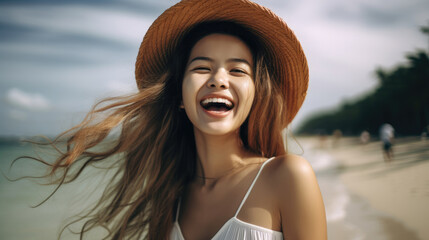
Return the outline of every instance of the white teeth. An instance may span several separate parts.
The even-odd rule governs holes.
[[[205,99],[200,103],[204,106],[210,103],[223,103],[227,105],[228,107],[232,107],[233,106],[232,102],[227,99],[223,98],[208,98],[206,99]]]

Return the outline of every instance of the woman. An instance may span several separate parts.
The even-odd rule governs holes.
[[[185,0],[165,11],[147,31],[137,56],[136,77],[139,93],[129,97],[109,99],[110,105],[95,107],[81,124],[60,136],[68,138],[67,149],[52,165],[52,176],[61,169],[65,170],[59,182],[73,181],[88,164],[97,162],[101,163],[111,156],[121,154],[120,167],[98,203],[86,216],[81,234],[101,225],[111,232],[107,238],[120,239],[326,239],[326,224],[323,202],[314,173],[305,159],[286,153],[281,132],[293,120],[305,97],[308,81],[307,63],[299,42],[284,22],[267,9],[246,0]],[[98,152],[90,148],[99,145],[116,127],[120,127],[120,133],[114,145]],[[108,113],[98,121],[98,115]],[[79,171],[71,172],[76,166]]]

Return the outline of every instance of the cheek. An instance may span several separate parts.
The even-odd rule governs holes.
[[[245,106],[250,109],[252,105],[254,99],[255,93],[255,86],[253,82],[254,81],[248,81],[243,84],[242,83],[241,90],[242,99],[244,99]]]
[[[249,116],[251,109],[252,108],[255,95],[255,87],[253,81],[253,80],[242,83],[241,83],[239,87],[236,89],[240,90],[236,93],[239,95],[240,102],[239,102],[241,110],[237,113],[237,117],[243,120],[247,118]]]
[[[185,109],[188,107],[189,103],[189,99],[190,95],[189,97],[191,91],[190,90],[190,85],[186,79],[184,79],[182,85],[182,100],[184,107],[185,105]]]
[[[189,78],[185,76],[185,77],[182,84],[182,100],[185,107],[185,109],[193,108],[194,104],[195,106],[195,101],[198,90],[198,86],[197,86],[196,82]]]

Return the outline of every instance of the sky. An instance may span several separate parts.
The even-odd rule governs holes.
[[[137,91],[134,76],[134,66],[138,48],[148,27],[164,10],[178,1],[164,0],[0,0],[0,136],[12,136],[55,135],[77,124],[90,109],[92,105],[103,98]],[[379,67],[390,69],[404,61],[405,55],[418,49],[428,49],[428,38],[419,32],[419,27],[429,24],[429,0],[355,0],[351,1],[335,0],[302,0],[298,1],[284,0],[259,0],[254,1],[269,8],[284,20],[295,33],[303,46],[309,64],[310,80],[307,98],[291,126],[293,131],[307,118],[316,112],[335,108],[345,101],[350,101],[372,90],[378,84],[373,71]]]

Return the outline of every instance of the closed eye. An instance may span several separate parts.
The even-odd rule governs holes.
[[[194,68],[190,71],[199,72],[209,72],[211,69],[208,67],[196,67]]]
[[[232,73],[238,74],[242,75],[240,74],[246,74],[248,73],[244,70],[236,68],[233,69],[229,71]]]

